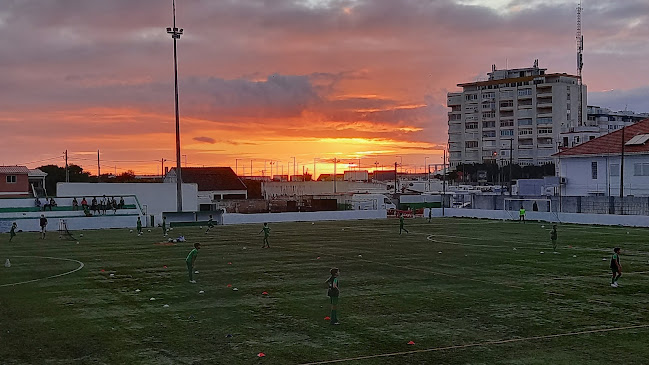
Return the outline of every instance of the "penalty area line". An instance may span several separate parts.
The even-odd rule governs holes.
[[[84,267],[84,263],[80,261],[72,259],[51,257],[37,256],[16,256],[16,255],[12,257],[31,258],[38,258],[55,260],[68,261],[79,263],[79,267],[73,270],[63,273],[42,278],[35,279],[14,283],[4,284],[0,285],[0,287],[4,287],[13,286],[30,283],[38,281],[50,279],[59,277],[71,274],[80,270]]]
[[[641,329],[649,327],[649,323],[642,325],[637,325],[613,328],[607,328],[595,330],[588,330],[548,335],[537,336],[500,340],[489,341],[478,343],[474,343],[462,345],[455,345],[443,347],[425,349],[390,353],[362,356],[357,357],[323,361],[304,363],[299,365],[311,365],[337,363],[359,360],[373,359],[407,355],[421,353],[450,350],[463,349],[474,347],[480,347],[492,345],[497,345],[520,342],[551,339],[556,338],[600,333],[629,330],[634,329]]]

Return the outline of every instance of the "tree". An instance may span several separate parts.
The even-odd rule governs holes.
[[[66,182],[66,177],[65,168],[54,165],[45,165],[37,168],[39,169],[47,174],[45,186],[47,194],[50,196],[55,196],[57,192],[57,182]],[[69,179],[70,182],[90,182],[90,175],[88,172],[84,172],[82,167],[71,163],[68,167]]]

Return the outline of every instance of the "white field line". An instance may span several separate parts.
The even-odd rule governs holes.
[[[4,287],[13,286],[30,283],[59,277],[71,274],[80,270],[84,267],[84,263],[80,261],[72,259],[62,258],[49,257],[39,256],[18,256],[14,255],[13,257],[32,258],[38,258],[56,260],[69,261],[78,263],[79,267],[73,270],[63,273],[42,278],[25,281],[14,283],[4,284],[0,285],[0,287]]]
[[[463,349],[474,347],[479,347],[529,341],[545,340],[554,338],[574,336],[619,331],[635,329],[643,329],[649,327],[649,324],[637,325],[613,328],[608,328],[593,330],[588,330],[564,333],[529,337],[490,341],[460,345],[455,345],[449,346],[391,353],[379,354],[332,360],[304,363],[299,365],[311,365],[337,363],[360,360],[391,357],[413,354],[429,352]]]

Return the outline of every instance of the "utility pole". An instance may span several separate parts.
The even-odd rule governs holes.
[[[68,152],[69,151],[65,150],[65,168],[66,182],[69,182],[69,177],[68,160]]]
[[[100,169],[100,151],[98,148],[97,153],[97,165],[98,169],[97,182],[100,182],[100,178],[101,174]]]
[[[296,174],[296,159],[295,157],[291,157],[293,158],[293,176],[297,175]]]
[[[398,180],[397,167],[397,163],[396,160],[394,164],[395,166],[395,176],[394,174],[395,180],[394,189],[394,193],[397,194],[397,186]]]
[[[443,154],[443,164],[442,166],[443,184],[442,207],[442,216],[445,216],[445,201],[446,181],[446,149],[444,149]]]
[[[333,192],[336,193],[336,165],[338,161],[335,157],[334,159],[334,166],[333,181]]]
[[[624,170],[625,148],[625,126],[622,127],[621,140],[621,153],[620,174],[620,198],[624,198]]]
[[[180,140],[179,117],[178,77],[177,56],[177,41],[183,33],[183,29],[176,28],[175,9],[175,0],[172,1],[173,13],[173,28],[166,28],[167,33],[170,34],[173,40],[174,60],[174,74],[175,96],[175,116],[176,138],[176,174],[177,196],[177,212],[182,212],[182,184],[181,161]]]
[[[167,161],[166,159],[162,158],[161,161],[161,176],[164,181],[165,174],[164,169],[164,162]]]
[[[509,173],[509,184],[508,188],[510,197],[512,196],[512,174],[513,154],[513,139],[514,138],[510,139],[510,154]]]

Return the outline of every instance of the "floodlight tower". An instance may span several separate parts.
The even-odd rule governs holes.
[[[176,172],[177,194],[177,212],[182,212],[182,186],[181,163],[180,141],[179,118],[178,85],[177,56],[177,41],[183,33],[183,29],[176,28],[176,21],[175,17],[176,13],[175,8],[175,0],[172,0],[173,18],[173,28],[166,28],[167,33],[170,34],[173,40],[174,60],[174,70],[175,92],[175,116],[176,138]]]
[[[579,78],[578,81],[579,90],[578,91],[578,126],[583,126],[583,105],[582,107],[583,99],[583,84],[582,80],[583,58],[583,39],[581,21],[582,4],[580,0],[577,9],[577,30],[576,34],[577,46],[577,69]]]

